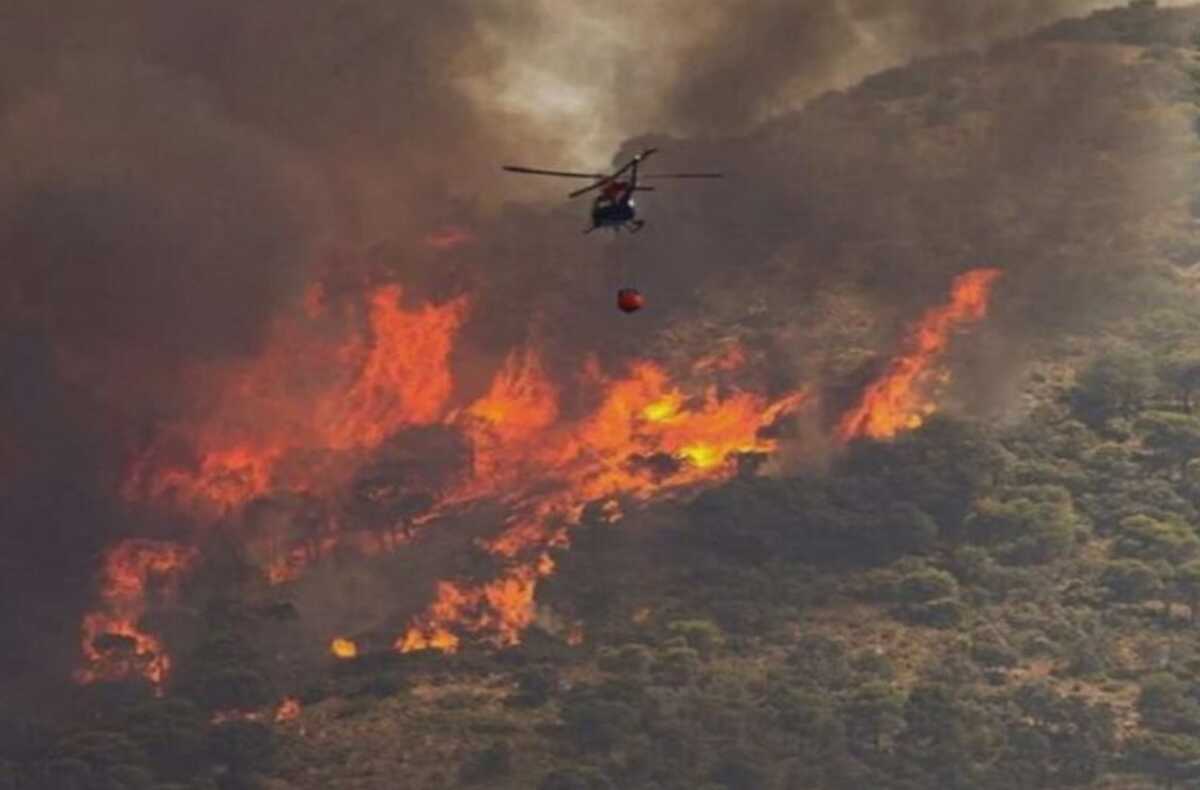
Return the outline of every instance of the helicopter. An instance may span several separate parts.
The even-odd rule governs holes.
[[[516,173],[591,179],[594,183],[569,193],[568,198],[573,199],[596,189],[602,190],[595,199],[591,211],[592,225],[583,231],[585,235],[599,228],[607,227],[616,232],[625,229],[634,234],[644,227],[646,221],[636,218],[636,205],[632,194],[637,191],[653,191],[656,187],[639,184],[639,166],[647,158],[657,152],[658,148],[647,148],[611,174],[597,173],[585,173],[539,169],[508,165],[502,166],[504,170]],[[662,174],[641,174],[642,180],[669,178],[722,178],[722,173],[666,173]],[[628,180],[621,179],[628,172]]]

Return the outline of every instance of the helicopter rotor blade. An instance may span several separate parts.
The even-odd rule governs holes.
[[[651,148],[644,150],[636,155],[612,174],[608,179],[614,180],[630,170],[636,165],[641,163],[646,158],[656,152],[658,148]]]
[[[586,187],[574,191],[568,194],[568,198],[574,198],[601,187],[612,181],[615,176],[611,177],[605,177]]]
[[[603,179],[607,177],[602,173],[585,173],[539,169],[506,165],[501,168],[506,171],[525,174],[529,174],[544,175],[562,177],[596,179]]]
[[[719,173],[666,173],[662,174],[644,174],[639,177],[643,179],[664,178],[686,179],[691,178],[723,178],[725,174]]]

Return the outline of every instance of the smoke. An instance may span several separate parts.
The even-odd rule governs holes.
[[[1009,269],[998,296],[1006,334],[1078,314],[1124,257],[1146,250],[1144,228],[1174,205],[1184,118],[1145,118],[1136,111],[1145,85],[1169,83],[1170,66],[1152,61],[1131,68],[1110,52],[1020,48],[949,58],[870,80],[858,91],[819,96],[910,58],[984,45],[1100,2],[749,0],[704,8],[679,0],[630,9],[579,2],[396,3],[259,0],[160,3],[17,0],[7,6],[0,41],[0,405],[0,592],[14,610],[1,613],[6,677],[43,667],[47,650],[68,654],[76,634],[71,616],[89,592],[97,552],[117,535],[171,529],[114,497],[128,455],[153,441],[162,422],[204,412],[218,383],[195,372],[253,358],[314,279],[324,283],[332,314],[373,282],[399,281],[411,302],[470,293],[471,310],[453,358],[458,401],[473,398],[508,351],[534,339],[556,381],[576,375],[587,352],[609,360],[649,354],[663,358],[737,326],[771,362],[777,388],[836,378],[856,369],[847,352],[885,347],[920,308],[942,298],[951,274],[977,264]],[[645,143],[660,144],[662,169],[727,169],[727,182],[666,187],[643,202],[651,224],[637,239],[583,238],[584,205],[559,202],[564,185],[501,174],[500,162],[596,167]],[[617,286],[631,283],[648,293],[649,311],[625,321],[610,304]],[[1091,268],[1059,265],[1066,250]]]
[[[568,151],[575,166],[595,166],[597,151],[613,147],[630,136],[650,129],[676,135],[710,137],[749,130],[765,119],[797,108],[826,90],[847,88],[870,74],[923,57],[990,45],[998,40],[1027,33],[1054,20],[1114,5],[1106,0],[971,0],[954,4],[931,0],[741,0],[701,7],[683,0],[669,0],[633,8],[599,5],[581,0],[517,4],[495,0],[480,25],[502,54],[498,69],[472,82],[477,100],[492,108],[530,116],[574,142]],[[1185,5],[1186,0],[1174,0],[1161,6]]]

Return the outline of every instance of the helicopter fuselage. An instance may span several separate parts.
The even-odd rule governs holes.
[[[648,148],[637,155],[610,175],[569,171],[539,169],[504,164],[503,169],[512,172],[594,180],[591,184],[568,193],[568,198],[574,198],[597,189],[601,189],[600,196],[595,199],[591,212],[592,225],[583,232],[588,233],[599,228],[609,228],[616,232],[624,228],[636,233],[645,225],[645,221],[636,218],[636,208],[632,198],[634,191],[653,190],[655,186],[639,186],[639,164],[647,157],[657,152],[657,148]],[[720,178],[721,173],[670,173],[666,174],[651,174],[643,177],[660,179],[699,178]],[[628,172],[629,178],[621,178]]]
[[[594,202],[591,216],[593,225],[597,227],[616,226],[622,226],[634,220],[636,216],[635,202],[631,200],[613,200],[601,197]]]
[[[630,181],[611,181],[603,189],[602,193],[594,200],[591,213],[592,225],[586,232],[605,227],[610,228],[615,232],[625,228],[636,233],[645,223],[636,219],[636,205],[632,197],[637,188],[637,170],[635,161],[633,176]]]

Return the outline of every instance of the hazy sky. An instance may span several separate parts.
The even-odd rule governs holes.
[[[808,0],[751,0],[703,5],[685,0],[663,0],[629,7],[581,0],[538,0],[517,3],[492,0],[481,5],[480,35],[500,51],[499,67],[463,80],[463,86],[482,107],[535,119],[539,128],[566,141],[565,161],[573,167],[601,163],[623,139],[647,132],[702,135],[744,130],[762,119],[798,107],[820,91],[848,87],[868,74],[927,55],[969,47],[980,47],[1058,19],[1120,4],[1101,0]],[[1187,0],[1162,0],[1159,6],[1187,6]]]

